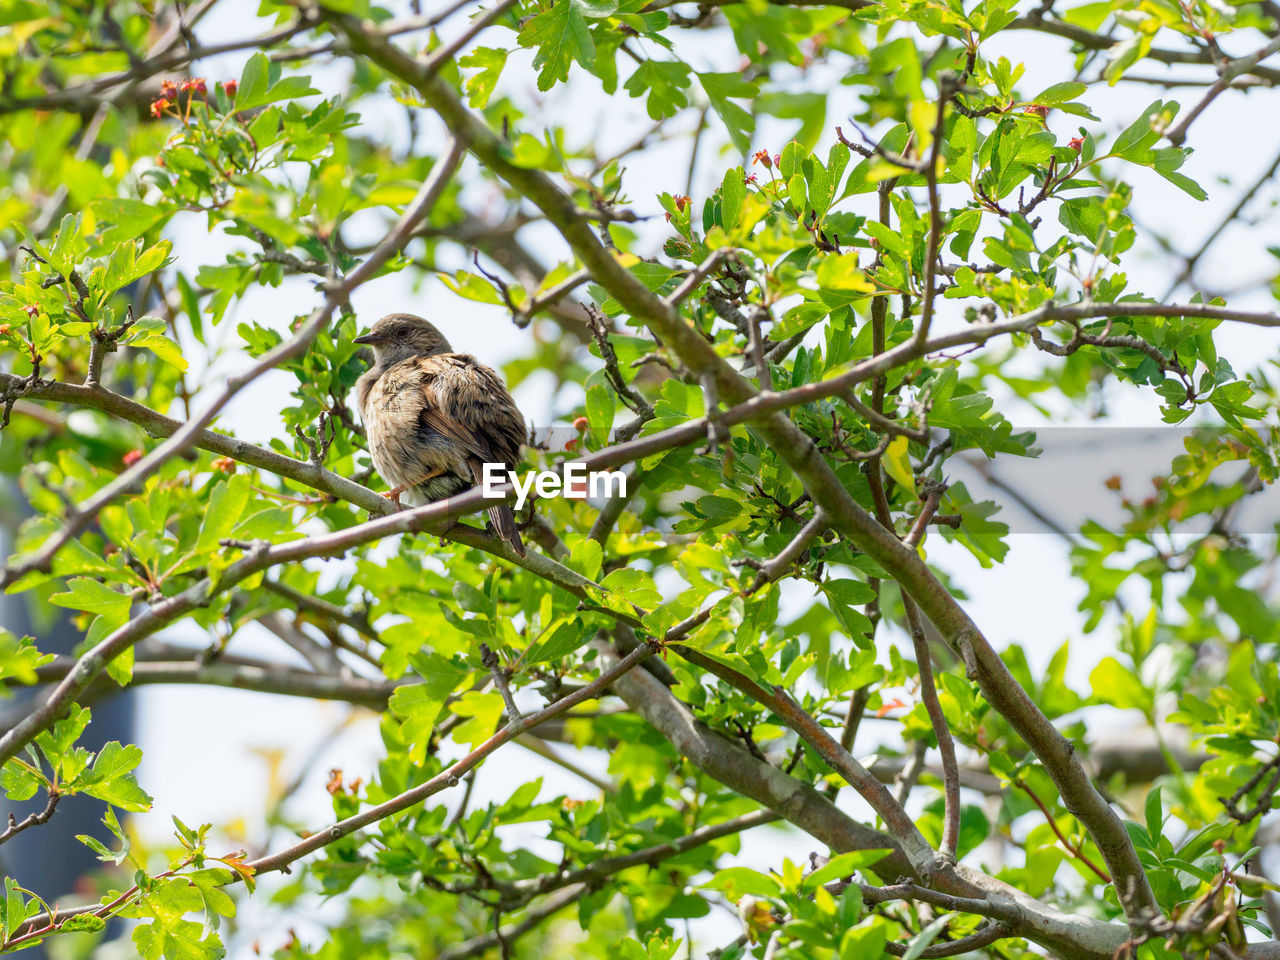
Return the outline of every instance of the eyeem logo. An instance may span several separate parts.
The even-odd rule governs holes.
[[[509,483],[518,495],[514,506],[517,510],[523,507],[532,491],[544,499],[559,496],[575,499],[627,496],[627,476],[621,471],[588,471],[584,462],[569,461],[563,464],[563,474],[550,471],[530,471],[522,480],[512,471],[507,470],[504,464],[487,462],[483,464],[482,481],[482,492],[485,497],[501,497],[504,491],[502,487]]]

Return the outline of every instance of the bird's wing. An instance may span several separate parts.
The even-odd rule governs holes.
[[[425,426],[455,441],[481,461],[515,463],[524,438],[524,421],[500,377],[491,369],[477,362],[473,356],[458,354],[444,354],[421,359],[423,402],[421,420]]]

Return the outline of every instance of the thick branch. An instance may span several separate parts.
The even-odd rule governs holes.
[[[368,488],[310,462],[295,459],[265,448],[207,429],[195,431],[192,446],[280,476],[326,494],[352,503],[376,515],[388,512],[391,508],[387,500]],[[152,437],[170,437],[182,428],[183,424],[129,398],[100,386],[95,387],[61,382],[41,382],[25,392],[28,399],[56,402],[103,412],[141,427]],[[24,378],[0,372],[0,396],[17,388]]]
[[[926,878],[934,871],[935,853],[908,815],[880,781],[854,758],[780,687],[766,688],[716,660],[681,644],[672,644],[669,648],[691,662],[721,678],[771,710],[807,743],[862,796],[885,822],[887,828],[911,862],[915,874]]]
[[[882,848],[892,851],[872,868],[887,880],[913,872],[911,865],[893,839],[854,820],[816,790],[767,763],[752,756],[746,749],[698,721],[666,686],[646,672],[633,672],[615,682],[612,690],[662,734],[689,761],[716,780],[771,809],[837,852]],[[598,640],[595,645],[605,663],[617,662],[619,656],[608,644]]]
[[[372,682],[367,680],[334,676],[267,663],[257,664],[228,663],[218,659],[204,664],[196,661],[150,660],[141,658],[134,664],[130,686],[151,685],[208,685],[310,699],[346,702],[382,711],[392,692],[405,681]],[[46,683],[64,680],[74,669],[75,661],[68,657],[60,657],[36,671],[40,682]],[[119,689],[113,681],[108,681],[104,693]],[[85,693],[97,693],[99,689],[95,686]]]

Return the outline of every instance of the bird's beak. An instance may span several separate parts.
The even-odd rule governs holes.
[[[353,339],[353,343],[364,345],[374,345],[380,342],[381,338],[371,333]]]

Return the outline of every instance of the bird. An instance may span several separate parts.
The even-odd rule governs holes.
[[[374,364],[356,381],[356,398],[374,467],[391,488],[385,496],[400,508],[402,495],[410,505],[420,505],[454,495],[482,482],[484,463],[503,464],[503,476],[517,464],[526,434],[525,421],[499,374],[469,354],[456,353],[442,333],[428,319],[405,313],[392,313],[376,321],[368,332],[352,342],[373,348]],[[526,551],[508,503],[490,505],[487,512],[497,536],[523,558]]]

